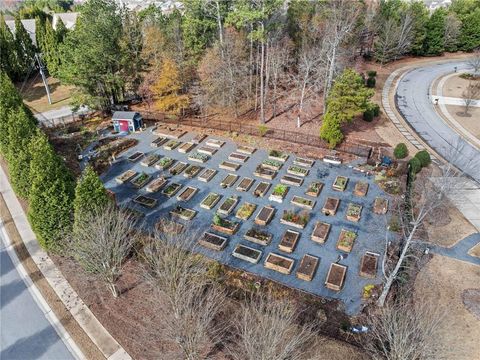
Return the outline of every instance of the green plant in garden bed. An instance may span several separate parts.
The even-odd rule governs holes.
[[[265,231],[263,231],[253,228],[252,228],[248,230],[245,235],[249,237],[255,238],[262,241],[269,241],[271,238],[271,234]]]
[[[229,229],[234,229],[238,224],[237,222],[228,220],[221,217],[220,215],[216,214],[215,214],[213,218],[213,219],[212,223],[217,226],[223,227]]]
[[[309,185],[306,192],[308,194],[318,195],[318,194],[321,190],[323,186],[323,183],[319,182],[313,182],[309,184]]]
[[[180,143],[179,141],[175,140],[171,140],[167,142],[164,146],[165,149],[173,149],[177,147]]]
[[[189,165],[185,171],[184,175],[185,174],[188,177],[192,177],[196,175],[201,169],[201,167],[196,165]]]
[[[284,159],[284,160],[288,158],[288,154],[282,152],[277,150],[270,150],[268,155],[271,157],[279,158]]]
[[[194,159],[199,160],[203,162],[204,162],[208,161],[209,157],[207,154],[199,153],[200,152],[195,152],[189,155],[189,159]]]
[[[142,173],[133,180],[132,179],[132,184],[136,187],[140,187],[144,185],[150,178],[150,175],[149,175],[144,172],[142,172]]]
[[[295,211],[291,210],[284,210],[282,217],[282,220],[304,226],[308,223],[309,219],[309,214],[305,212],[296,213]]]
[[[252,215],[256,208],[256,205],[251,203],[245,202],[238,210],[236,214],[236,217],[241,219],[246,220]]]
[[[348,180],[348,178],[343,176],[337,176],[334,183],[334,188],[342,190],[342,191],[345,190]]]
[[[172,158],[166,157],[164,157],[160,159],[160,161],[156,164],[159,166],[163,168],[167,167],[172,164],[174,160]]]
[[[292,166],[288,168],[288,171],[296,173],[305,175],[308,174],[308,170],[301,167],[296,166]]]
[[[288,186],[281,184],[276,184],[274,188],[272,194],[276,196],[281,196],[281,197],[285,196],[288,190]]]
[[[163,191],[163,193],[166,195],[172,195],[178,191],[181,186],[180,184],[174,183],[170,183]]]
[[[205,206],[210,207],[217,202],[220,196],[219,194],[215,193],[209,193],[205,199],[202,202]]]
[[[357,217],[360,215],[362,208],[362,206],[357,204],[351,203],[348,205],[347,212],[347,216]]]
[[[278,168],[282,167],[282,163],[276,160],[267,159],[263,161],[262,164],[265,165],[273,167]]]
[[[347,230],[342,230],[338,244],[338,246],[340,246],[348,248],[352,247],[353,244],[357,236],[357,235],[355,232]]]

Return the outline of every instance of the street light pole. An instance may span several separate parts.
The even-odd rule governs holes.
[[[38,53],[36,53],[35,56],[35,60],[37,61],[39,68],[39,69],[46,91],[49,104],[52,104],[50,93],[50,92],[47,79],[45,75],[45,66],[44,66]]]

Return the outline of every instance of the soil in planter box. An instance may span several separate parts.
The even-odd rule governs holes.
[[[283,165],[283,163],[279,161],[275,160],[267,159],[268,160],[264,160],[261,164],[261,167],[275,171],[277,171],[281,169]]]
[[[198,152],[201,153],[212,156],[217,152],[217,149],[208,146],[204,146],[197,149]]]
[[[225,247],[227,243],[227,238],[220,236],[210,232],[205,232],[202,236],[199,241],[199,244],[203,246],[212,250],[219,251],[223,250]]]
[[[221,195],[211,192],[213,193],[209,193],[202,201],[200,205],[203,208],[210,209],[214,207],[220,199],[221,197]]]
[[[324,185],[323,183],[319,182],[312,182],[308,187],[306,192],[306,196],[307,195],[315,197],[318,197]]]
[[[157,202],[157,200],[143,195],[138,195],[134,200],[134,202],[140,205],[151,208],[155,206]]]
[[[356,196],[365,197],[368,191],[369,185],[368,183],[359,181],[355,184],[354,193]]]
[[[196,193],[198,189],[193,187],[187,187],[187,188],[183,190],[183,192],[179,195],[177,196],[177,200],[182,201],[187,201]]]
[[[326,240],[330,231],[331,225],[327,223],[321,222],[320,221],[316,223],[311,237],[313,241],[320,243],[324,243]]]
[[[334,216],[339,206],[340,200],[336,198],[332,198],[328,197],[326,200],[326,201],[322,210],[323,213],[328,216]]]
[[[255,223],[259,225],[265,226],[266,225],[270,222],[273,217],[275,210],[273,207],[268,206],[264,206],[260,211],[256,217],[255,219]]]
[[[191,153],[188,157],[189,160],[191,161],[203,163],[207,162],[209,159],[209,155],[196,151],[196,152]]]
[[[367,251],[362,258],[360,268],[360,273],[359,271],[360,276],[371,278],[375,278],[376,277],[379,254],[374,253],[370,252]]]
[[[374,206],[373,210],[375,214],[379,214],[381,215],[386,213],[388,209],[388,200],[384,198],[378,197],[376,197],[374,202]]]
[[[229,197],[222,203],[219,209],[218,209],[220,213],[229,214],[235,207],[238,202],[238,199],[235,197]]]
[[[255,211],[257,206],[256,205],[251,203],[246,202],[241,205],[241,206],[238,210],[235,216],[240,219],[243,220],[248,220],[254,212]]]
[[[231,171],[237,171],[240,167],[241,165],[234,163],[226,161],[224,161],[219,164],[219,168]]]
[[[343,191],[346,189],[348,182],[348,177],[341,176],[337,176],[332,187],[335,190],[339,191]]]
[[[255,169],[254,174],[254,175],[258,177],[267,179],[272,180],[276,175],[276,171],[264,168],[260,165]]]
[[[229,187],[233,186],[236,181],[237,181],[238,177],[237,175],[229,174],[221,181],[220,186],[223,188]]]
[[[166,197],[171,197],[175,195],[180,189],[182,187],[180,184],[174,183],[170,183],[167,187],[162,190],[162,194],[168,196]]]
[[[217,215],[215,215],[213,221],[211,225],[212,229],[229,235],[233,235],[237,230],[239,226],[237,222],[224,219]]]
[[[156,226],[157,230],[163,233],[170,234],[174,235],[183,233],[185,229],[184,225],[171,220],[166,219],[162,219],[157,222]]]
[[[260,250],[257,250],[240,244],[235,247],[235,248],[232,254],[233,256],[248,262],[255,263],[255,264],[260,260],[262,253]]]
[[[150,154],[152,155],[148,155],[141,163],[142,167],[143,166],[149,167],[156,163],[161,158],[160,155],[156,154]]]
[[[272,238],[273,237],[271,233],[254,228],[251,228],[245,233],[244,238],[249,241],[265,246],[267,245],[271,242]]]
[[[151,147],[155,147],[157,148],[161,146],[161,145],[167,141],[167,138],[163,137],[159,137],[155,139],[150,143]]]
[[[151,176],[143,172],[130,182],[132,183],[132,185],[137,188],[140,188],[147,184],[151,178]]]
[[[330,290],[339,291],[343,286],[343,285],[347,268],[346,266],[334,263],[333,262],[330,266],[329,272],[328,272],[325,284],[326,284],[326,287],[332,289]]]
[[[137,175],[137,172],[136,172],[132,170],[127,170],[119,176],[117,178],[116,176],[116,181],[121,184],[122,184],[130,180],[135,176]]]
[[[207,136],[203,134],[195,134],[195,136],[193,137],[191,141],[193,144],[197,144],[197,145],[201,143]]]
[[[309,218],[309,216],[308,212],[304,211],[302,211],[298,213],[294,211],[288,210],[284,210],[282,215],[281,222],[288,224],[286,225],[302,228],[304,228],[308,222]]]
[[[357,222],[358,221],[360,220],[362,210],[362,206],[358,204],[350,203],[348,204],[346,216],[348,220]]]
[[[286,230],[282,237],[278,247],[279,249],[280,250],[288,253],[292,253],[294,250],[299,239],[301,233],[290,230]]]
[[[187,143],[183,143],[178,149],[178,152],[183,153],[187,153],[192,150],[195,146],[196,145],[191,142],[185,142]]]
[[[230,154],[228,159],[232,161],[237,161],[243,163],[244,163],[250,158],[246,155],[234,152]]]
[[[296,177],[292,175],[284,175],[281,179],[281,183],[282,183],[294,186],[301,186],[303,183],[303,179],[301,178]]]
[[[173,150],[179,146],[182,143],[176,140],[171,140],[169,141],[163,145],[163,148],[166,150]]]
[[[284,162],[288,159],[289,155],[277,150],[270,150],[268,155],[269,157],[270,158],[279,161]]]
[[[174,162],[175,161],[171,158],[167,157],[164,157],[159,160],[159,161],[155,166],[156,169],[161,170],[165,170],[169,168]]]
[[[161,177],[156,179],[155,179],[147,186],[146,191],[151,193],[159,191],[166,183],[167,181],[165,178]]]
[[[342,229],[337,242],[337,249],[348,253],[351,252],[352,249],[357,236],[355,232],[343,229]]]
[[[249,155],[253,154],[256,150],[255,148],[248,146],[239,146],[236,151],[243,154]]]
[[[268,191],[271,185],[269,184],[271,183],[264,182],[260,182],[256,187],[253,193],[254,196],[256,197],[260,196],[261,197],[265,196],[265,195]]]
[[[206,145],[209,146],[216,148],[221,148],[224,144],[225,142],[221,140],[215,139],[210,139],[206,141]]]
[[[140,158],[144,156],[144,153],[140,152],[138,152],[138,151],[134,153],[127,158],[129,162],[135,162],[140,159]]]
[[[274,253],[269,253],[265,261],[264,266],[267,268],[280,272],[284,274],[290,274],[292,267],[293,269],[294,260]]]
[[[169,173],[173,176],[181,174],[185,169],[187,167],[187,163],[183,162],[178,162],[174,167],[170,168]]]
[[[291,201],[292,204],[297,206],[303,208],[307,209],[312,210],[315,205],[315,201],[303,198],[298,196],[294,196]]]
[[[287,170],[288,173],[298,176],[303,177],[307,176],[309,172],[309,170],[301,167],[299,166],[290,166]]]
[[[302,166],[310,168],[314,165],[315,161],[314,160],[305,158],[298,157],[293,161],[294,165]]]
[[[254,180],[249,178],[243,178],[238,185],[236,189],[238,191],[248,191],[254,182]]]
[[[185,170],[183,175],[187,178],[192,178],[194,177],[201,171],[202,167],[195,165],[189,165]]]
[[[196,211],[191,209],[185,208],[180,206],[176,206],[175,209],[171,210],[170,213],[172,216],[173,217],[177,217],[183,220],[191,220],[196,215]]]
[[[298,268],[296,275],[298,278],[307,281],[312,281],[319,263],[319,258],[308,254],[305,254],[302,259]]]
[[[218,170],[210,169],[205,169],[199,176],[198,178],[200,181],[207,182],[209,181],[216,175],[217,171]]]

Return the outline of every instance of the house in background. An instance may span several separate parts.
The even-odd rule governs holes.
[[[23,26],[29,35],[34,45],[38,45],[36,43],[36,20],[34,19],[22,19],[21,22]],[[5,23],[9,28],[12,34],[15,35],[15,20],[9,20],[5,19]]]
[[[67,29],[70,30],[74,29],[79,13],[77,12],[69,12],[67,13],[54,13],[52,16],[52,26],[56,31],[58,24],[59,20],[61,20]]]
[[[141,116],[138,112],[128,111],[117,111],[113,113],[112,119],[114,131],[122,133],[129,132],[133,132],[137,131],[141,129],[143,125],[143,120]]]

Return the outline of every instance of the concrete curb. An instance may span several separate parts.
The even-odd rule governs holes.
[[[6,203],[12,218],[23,241],[31,257],[47,281],[61,300],[66,308],[93,342],[107,359],[116,360],[131,360],[130,356],[112,336],[108,332],[89,309],[70,285],[45,251],[41,249],[24,212],[10,184],[4,171],[0,167],[0,191]]]

